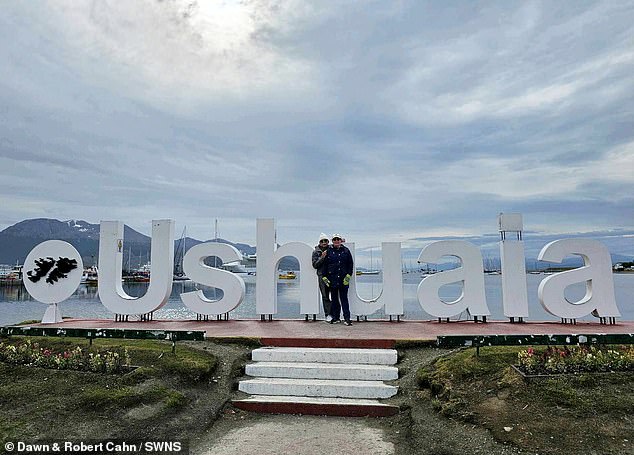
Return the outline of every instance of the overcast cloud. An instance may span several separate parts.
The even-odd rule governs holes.
[[[392,240],[494,234],[498,212],[522,212],[527,230],[547,233],[631,230],[634,226],[634,9],[632,2],[474,2],[366,1],[362,2],[248,1],[59,1],[6,2],[0,11],[0,229],[26,218],[118,219],[147,234],[152,219],[173,218],[197,239],[213,237],[213,220],[218,217],[221,237],[254,244],[256,217],[276,217],[279,241],[315,241],[320,231],[341,233],[361,246]]]

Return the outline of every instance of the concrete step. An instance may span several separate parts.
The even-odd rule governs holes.
[[[360,364],[383,365],[394,365],[397,361],[397,351],[392,349],[365,349],[343,348],[312,348],[280,347],[263,347],[252,351],[252,360],[256,361],[275,362],[294,362],[307,363],[311,362],[324,363]]]
[[[232,401],[233,405],[241,409],[253,412],[287,414],[325,415],[354,417],[363,416],[381,417],[395,415],[400,409],[396,406],[380,403],[374,400],[297,396],[270,396],[254,396],[244,399]]]
[[[335,380],[319,379],[260,378],[239,381],[239,390],[252,395],[271,395],[350,398],[364,398],[368,399],[379,398],[388,398],[396,394],[398,389],[394,386],[387,385],[380,381]]]
[[[380,365],[354,364],[312,363],[288,362],[256,362],[258,363],[248,364],[245,371],[247,375],[255,377],[286,378],[319,379],[348,380],[388,381],[398,379],[398,369],[392,366]]]

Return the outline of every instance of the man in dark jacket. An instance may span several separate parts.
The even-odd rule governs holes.
[[[331,298],[332,302],[331,309],[332,323],[336,323],[340,322],[340,314],[343,310],[345,325],[351,325],[348,295],[348,290],[350,281],[353,271],[353,262],[352,255],[349,249],[342,244],[342,236],[338,234],[332,236],[332,246],[327,251],[326,260],[327,266],[327,278],[331,291]]]
[[[331,308],[330,289],[327,285],[327,278],[325,281],[327,265],[326,258],[329,245],[329,240],[326,234],[322,233],[319,239],[319,244],[315,248],[312,255],[312,266],[316,269],[319,282],[319,287],[322,298],[322,303],[326,320],[326,322],[330,322],[332,320],[331,313]]]

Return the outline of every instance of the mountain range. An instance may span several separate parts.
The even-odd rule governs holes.
[[[61,221],[54,219],[39,218],[22,221],[0,232],[0,264],[23,264],[26,257],[33,247],[44,241],[53,239],[66,241],[71,244],[79,251],[86,266],[94,265],[98,257],[100,225],[81,220],[73,220]],[[149,261],[150,255],[151,238],[125,225],[124,230],[124,267],[137,268]],[[634,256],[628,253],[633,250],[634,231],[624,231],[615,236],[612,232],[608,237],[596,232],[592,237],[599,239],[610,249],[613,263],[633,261]],[[551,240],[571,236],[541,235],[527,233],[525,240],[527,269],[541,269],[549,267],[549,263],[537,263],[536,258],[540,249]],[[499,268],[499,247],[497,243],[497,236],[482,236],[480,237],[456,237],[455,240],[466,240],[477,245],[481,249],[485,263],[493,264],[491,268]],[[201,240],[185,237],[184,242],[186,249],[198,244],[210,241],[215,241],[232,245],[244,254],[249,255],[256,253],[256,247],[242,243],[234,243],[226,239]],[[402,254],[404,264],[415,263],[422,248],[403,247]],[[298,262],[293,258],[284,258],[280,263],[280,268],[286,270],[298,270]],[[563,266],[574,267],[582,265],[580,257],[567,257],[563,262]],[[433,241],[451,239],[447,238],[429,238],[411,239],[428,243]],[[369,252],[359,249],[357,253],[357,260],[367,256]],[[175,252],[177,256],[183,252],[179,248],[180,238],[175,243]],[[445,269],[443,265],[439,264],[438,269]]]
[[[90,266],[95,264],[98,257],[100,225],[91,223],[81,220],[70,220],[64,221],[41,218],[22,221],[0,232],[0,264],[23,264],[26,257],[33,247],[46,240],[63,240],[74,246],[80,254],[85,265]],[[151,238],[125,225],[124,230],[124,269],[129,262],[131,268],[137,268],[149,261],[150,255]],[[216,239],[212,241],[229,244],[233,246],[246,255],[255,254],[256,248],[247,244],[239,243],[233,243],[224,239]],[[203,241],[186,237],[184,243],[187,250],[193,246],[211,240]],[[175,243],[175,252],[179,251],[180,238]]]

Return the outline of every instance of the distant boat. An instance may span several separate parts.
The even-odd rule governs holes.
[[[421,269],[421,277],[423,278],[437,273],[438,272],[436,269],[430,268],[428,264],[427,265],[425,269]]]
[[[356,275],[377,275],[381,272],[378,270],[357,270],[356,273]]]
[[[129,271],[128,275],[124,276],[123,279],[124,282],[141,283],[145,283],[150,282],[151,267],[151,263],[148,262],[137,269]]]
[[[356,274],[357,276],[362,275],[378,275],[380,271],[372,269],[373,265],[373,250],[371,247],[370,252],[370,265],[371,269],[369,270],[356,270]]]
[[[84,269],[81,279],[80,283],[89,286],[98,286],[98,270],[96,266],[92,266]]]
[[[296,276],[295,272],[291,271],[289,271],[287,272],[281,273],[278,275],[279,279],[295,279],[296,277]]]
[[[23,271],[22,273],[23,266],[17,264],[14,266],[0,266],[0,285],[8,285],[6,286],[21,285],[23,278]]]
[[[218,268],[237,274],[248,274],[248,270],[242,265],[240,261],[234,261],[232,262],[224,263]]]

